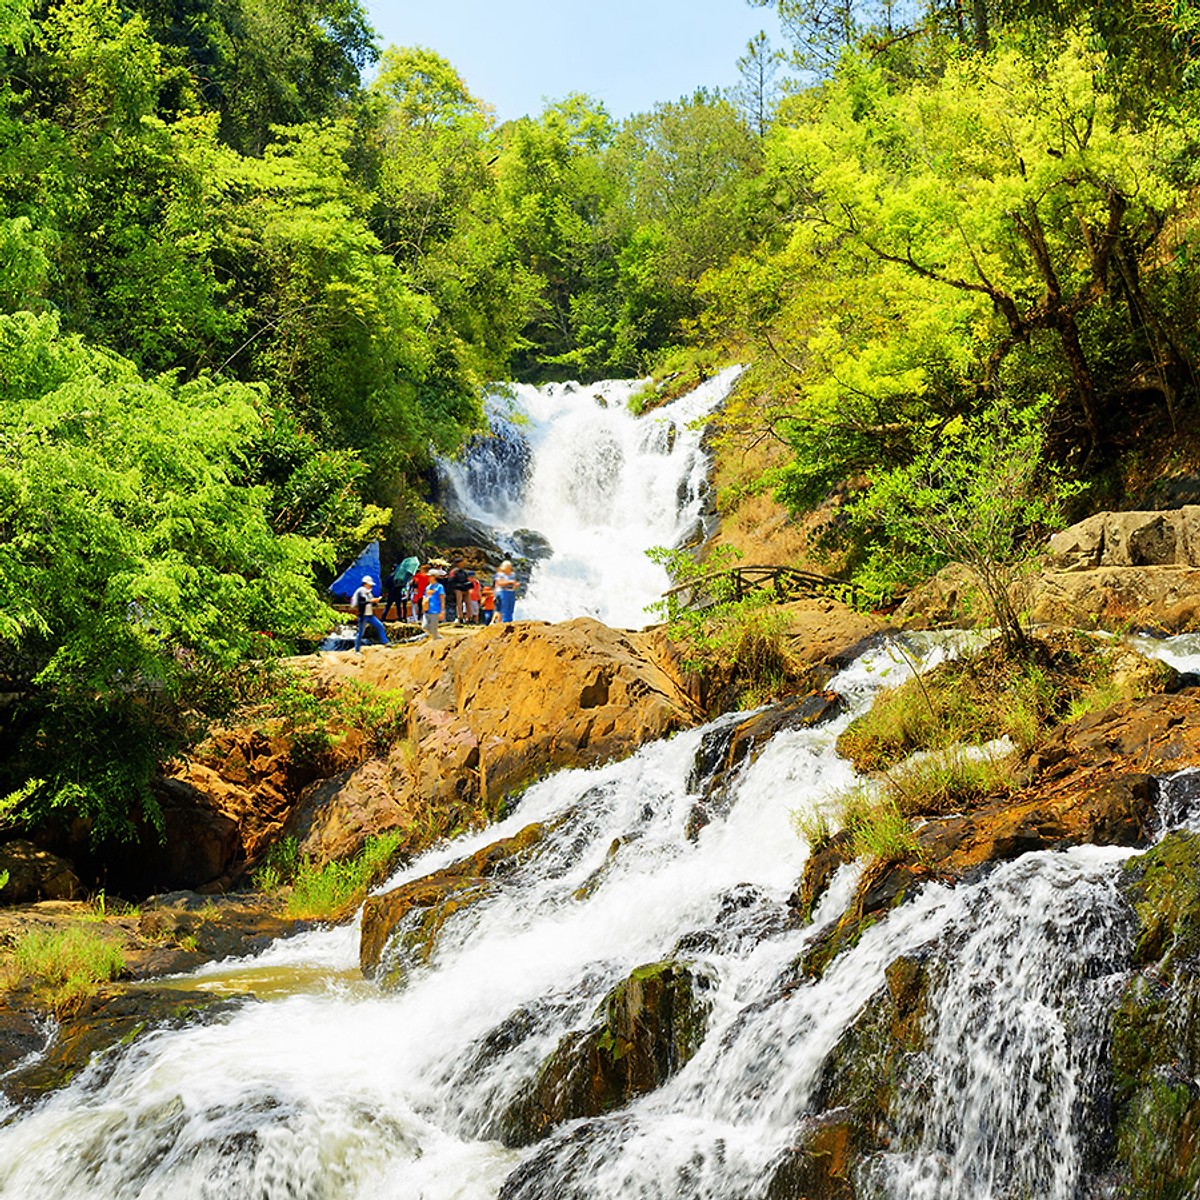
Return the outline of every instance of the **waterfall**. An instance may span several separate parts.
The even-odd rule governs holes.
[[[831,682],[847,701],[844,714],[818,727],[780,732],[735,775],[731,804],[689,837],[704,740],[728,728],[736,716],[649,746],[622,763],[561,773],[531,788],[505,821],[432,850],[397,873],[388,887],[423,876],[538,821],[549,831],[534,853],[447,920],[430,961],[410,966],[403,987],[392,991],[358,978],[355,925],[278,942],[256,959],[206,967],[185,982],[229,991],[275,969],[305,980],[290,994],[245,1002],[184,1028],[155,1030],[98,1058],[66,1087],[0,1126],[0,1197],[24,1200],[244,1200],[422,1197],[426,1200],[754,1200],[767,1197],[773,1172],[821,1101],[829,1064],[855,1023],[886,992],[885,971],[902,955],[929,964],[926,1047],[908,1061],[891,1145],[863,1165],[862,1195],[939,1200],[1070,1199],[1089,1194],[1088,1115],[1099,1102],[1106,1006],[1128,967],[1131,919],[1115,888],[1124,851],[1089,848],[1029,854],[959,886],[930,883],[836,956],[820,979],[805,978],[796,965],[850,903],[860,867],[843,866],[808,924],[786,904],[809,852],[788,818],[792,808],[819,806],[855,780],[851,766],[835,754],[835,737],[880,687],[906,676],[910,664],[883,648],[866,653]],[[605,1116],[569,1122],[529,1149],[507,1149],[497,1137],[499,1118],[565,1034],[587,1027],[603,998],[636,967],[669,957],[684,958],[703,982],[710,1012],[700,1049],[664,1086]],[[928,666],[956,650],[950,634],[908,635],[906,654]],[[1194,817],[1195,778],[1187,774],[1172,788],[1163,812],[1176,822]]]
[[[708,462],[697,423],[726,397],[741,371],[735,367],[722,372],[686,396],[638,417],[629,410],[629,400],[645,381],[608,381],[594,385],[553,384],[538,388],[519,384],[490,400],[491,435],[476,439],[459,460],[442,464],[450,506],[468,519],[491,528],[499,545],[518,557],[525,553],[521,532],[532,530],[547,540],[551,554],[535,564],[528,588],[518,598],[517,617],[555,621],[588,614],[613,626],[640,627],[649,621],[646,610],[670,584],[665,569],[647,559],[645,552],[655,546],[673,547],[704,532],[701,520],[706,498]]]

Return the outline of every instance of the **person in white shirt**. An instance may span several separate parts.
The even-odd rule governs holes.
[[[382,622],[374,616],[373,605],[381,600],[380,596],[373,594],[375,582],[371,576],[364,576],[360,588],[356,590],[351,598],[351,604],[357,615],[357,629],[354,647],[355,653],[360,652],[365,630],[368,624],[373,627],[383,645],[387,645],[389,640]]]

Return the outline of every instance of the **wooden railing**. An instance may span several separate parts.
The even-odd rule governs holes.
[[[708,573],[675,585],[664,593],[664,598],[679,597],[675,602],[686,608],[702,609],[726,600],[740,600],[755,592],[771,588],[777,601],[783,603],[797,598],[824,595],[848,601],[853,599],[856,589],[852,583],[788,566],[776,565],[752,565],[734,567]],[[717,585],[725,579],[729,582]]]

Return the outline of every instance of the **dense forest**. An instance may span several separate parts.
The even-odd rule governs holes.
[[[0,0],[0,737],[0,820],[82,819],[99,839],[155,818],[148,782],[153,766],[221,702],[237,665],[319,628],[325,613],[317,583],[364,537],[429,527],[428,466],[480,428],[487,381],[669,373],[685,362],[745,361],[751,368],[725,419],[725,437],[781,447],[757,485],[801,515],[849,485],[851,500],[835,530],[867,594],[881,598],[937,566],[947,547],[928,536],[913,501],[968,477],[992,496],[1015,459],[1023,467],[1004,537],[1049,517],[1039,497],[1102,484],[1115,447],[1150,420],[1169,430],[1195,423],[1200,268],[1193,253],[1198,10],[1185,0],[876,0],[778,0],[787,47],[758,38],[741,51],[741,86],[728,93],[703,90],[619,122],[583,94],[501,125],[450,64],[426,49],[381,49],[359,0]]]

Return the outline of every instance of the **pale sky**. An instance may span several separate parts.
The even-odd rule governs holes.
[[[576,90],[597,97],[618,118],[691,93],[699,86],[728,87],[738,83],[737,61],[752,36],[765,29],[775,48],[782,46],[773,9],[752,8],[745,0],[503,0],[367,0],[367,7],[383,45],[424,46],[447,58],[460,72],[475,97],[493,106],[500,121],[542,111],[544,99],[558,99]]]

